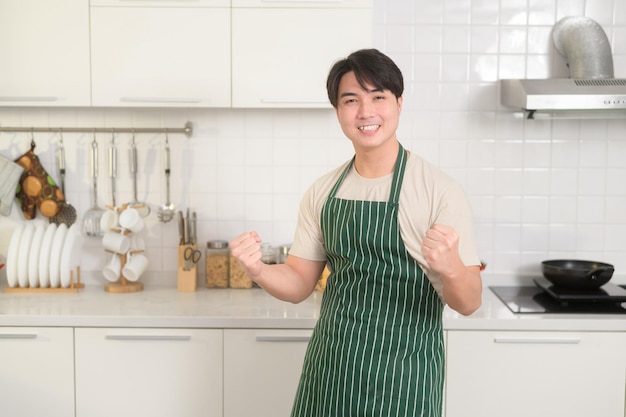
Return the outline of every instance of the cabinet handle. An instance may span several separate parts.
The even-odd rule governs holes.
[[[495,337],[494,340],[495,343],[511,344],[577,344],[581,342],[581,338],[519,338],[499,337]]]
[[[256,336],[256,341],[261,342],[307,342],[310,340],[310,336]]]
[[[37,334],[13,334],[7,333],[9,334],[0,334],[0,339],[33,339],[37,338]]]
[[[139,103],[143,102],[158,103],[199,103],[203,100],[196,98],[186,98],[152,97],[120,97],[120,102],[128,102]]]
[[[344,1],[342,0],[261,0],[262,3],[313,3],[317,4],[322,3],[344,3]]]
[[[261,98],[261,103],[272,104],[330,104],[328,100],[320,99],[291,99],[269,98]]]
[[[40,96],[28,97],[18,97],[4,96],[0,96],[0,101],[4,101],[11,102],[9,101],[24,102],[32,101],[35,102],[48,102],[57,101],[60,99],[57,97]]]
[[[104,339],[110,340],[133,341],[186,341],[191,340],[191,336],[183,335],[106,335]]]

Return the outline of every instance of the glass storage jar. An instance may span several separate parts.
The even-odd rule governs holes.
[[[227,241],[222,240],[207,241],[206,256],[206,286],[209,288],[227,288],[229,285],[229,264],[230,252]]]
[[[272,247],[270,243],[265,243],[265,242],[260,244],[260,248],[262,256],[261,261],[266,264],[275,264],[277,263],[276,248]]]

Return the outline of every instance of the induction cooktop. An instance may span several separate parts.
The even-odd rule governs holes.
[[[544,277],[534,279],[536,286],[489,286],[490,290],[514,313],[521,314],[571,313],[586,314],[626,314],[626,287],[608,283],[596,290],[588,291],[580,291],[564,290],[551,285]]]

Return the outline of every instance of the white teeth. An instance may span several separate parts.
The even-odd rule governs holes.
[[[368,126],[363,126],[359,127],[360,130],[365,131],[370,131],[378,129],[381,126],[379,125],[366,125]]]

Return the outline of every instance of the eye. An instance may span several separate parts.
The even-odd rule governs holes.
[[[378,95],[374,97],[374,100],[378,101],[379,100],[384,100],[386,97],[383,95]]]

